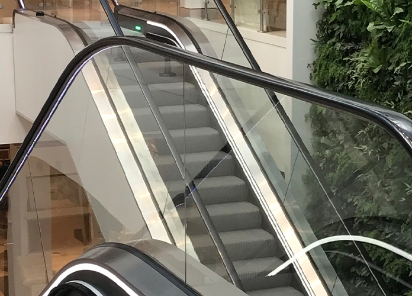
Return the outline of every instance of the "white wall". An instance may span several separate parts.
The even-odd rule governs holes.
[[[0,107],[0,122],[1,126],[0,131],[0,144],[19,143],[23,141],[26,131],[21,121],[15,111],[15,99],[14,76],[13,42],[12,25],[8,24],[0,24]]]
[[[289,65],[290,78],[296,81],[311,84],[310,76],[311,70],[308,66],[315,60],[314,43],[312,40],[316,40],[316,24],[320,17],[321,12],[313,7],[313,1],[287,0],[287,42]],[[305,121],[305,115],[308,114],[309,110],[312,105],[296,98],[291,98],[286,104],[287,111],[291,117],[295,127],[309,151],[312,151],[312,133],[310,125],[310,121]],[[307,167],[306,163],[297,155],[298,151],[295,149],[295,145],[292,141],[291,145],[290,156],[291,165],[295,164],[295,160],[297,159],[295,168],[297,177],[301,179],[301,175],[306,173]],[[302,195],[304,195],[304,187],[297,190]]]
[[[136,234],[146,227],[126,176],[115,149],[94,101],[91,91],[81,73],[75,80],[56,112],[46,130],[51,138],[55,138],[66,144],[69,149],[78,172],[83,186],[90,196],[96,201],[122,225],[128,233]],[[16,87],[16,111],[30,121],[34,120],[66,65],[74,56],[74,51],[62,33],[55,27],[41,22],[37,19],[16,15],[15,21],[16,25],[14,32],[14,44]],[[56,158],[49,153],[40,153],[36,154],[42,156],[42,160],[54,167]],[[99,222],[106,219],[105,213],[96,212],[96,217]],[[105,237],[110,240],[110,229],[101,229]],[[89,64],[89,71],[95,73],[93,66]],[[105,96],[100,96],[100,100],[104,100]],[[122,203],[117,202],[121,196]],[[94,87],[99,88],[97,83]]]
[[[258,62],[264,72],[284,77],[289,79],[290,75],[287,71],[289,65],[286,39],[278,34],[272,34],[260,33],[255,30],[240,27],[239,29],[242,35]],[[209,41],[219,58],[228,61],[244,66],[250,67],[239,47],[232,35],[227,35],[228,31],[227,25],[193,18],[188,18],[197,26],[198,26]]]

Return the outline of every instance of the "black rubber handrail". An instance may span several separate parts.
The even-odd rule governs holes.
[[[346,112],[358,117],[371,121],[380,126],[396,139],[404,148],[412,159],[412,121],[407,117],[395,111],[367,102],[324,91],[311,86],[284,79],[237,65],[184,50],[140,37],[109,37],[97,41],[84,49],[71,61],[62,74],[24,141],[20,149],[0,183],[0,201],[9,187],[10,181],[14,180],[15,174],[25,160],[27,153],[31,151],[33,142],[50,119],[50,115],[52,114],[70,85],[74,76],[78,73],[87,61],[98,51],[107,48],[118,46],[128,46],[138,48],[162,55],[178,61],[192,65],[202,69],[266,89],[270,89],[307,102]]]
[[[326,92],[310,86],[283,79],[247,68],[187,51],[140,37],[109,37],[97,41],[83,50],[71,61],[63,72],[37,117],[5,175],[0,183],[0,203],[29,155],[76,76],[90,59],[102,50],[117,46],[128,46],[141,49],[165,56],[178,61],[192,65],[205,70],[260,87],[276,91],[307,102],[350,113],[355,116],[369,120],[380,126],[396,139],[405,149],[408,154],[412,159],[412,121],[405,116],[389,109],[332,93]]]

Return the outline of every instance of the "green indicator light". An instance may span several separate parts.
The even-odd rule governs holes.
[[[137,31],[141,31],[142,29],[142,27],[138,25],[136,25],[135,28]]]

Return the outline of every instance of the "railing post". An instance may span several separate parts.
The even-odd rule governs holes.
[[[209,21],[210,19],[209,20],[208,10],[208,6],[209,0],[204,0],[205,4],[205,20]]]
[[[235,0],[230,0],[231,16],[234,23],[235,23],[235,8],[236,10]]]
[[[181,7],[180,4],[180,0],[176,0],[177,4],[177,16],[180,16],[180,11]]]
[[[265,9],[265,5],[264,1],[266,0],[260,0],[260,8],[259,12],[260,16],[260,25],[259,32],[267,32],[267,23],[265,17],[269,10]]]

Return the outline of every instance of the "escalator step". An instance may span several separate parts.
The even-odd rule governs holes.
[[[261,229],[252,229],[248,230],[242,230],[227,232],[223,232],[219,234],[225,246],[230,258],[235,261],[238,260],[246,260],[249,258],[256,258],[271,257],[275,256],[277,248],[277,242],[271,234]],[[204,264],[209,264],[215,258],[210,258],[210,254],[214,253],[215,247],[209,235],[195,235],[191,236],[191,240],[199,257],[200,261]]]
[[[184,161],[187,170],[192,178],[203,178],[207,176],[213,177],[230,175],[234,174],[234,163],[231,155],[228,155],[223,152],[202,152],[200,153],[188,153],[181,156]],[[181,175],[174,159],[171,155],[166,156],[160,156],[154,159],[159,171],[162,179],[170,181],[181,179]]]
[[[196,104],[189,104],[187,105],[163,106],[159,108],[163,120],[167,128],[172,130],[175,129],[179,129],[203,127],[209,126],[209,115],[206,107]],[[150,124],[154,117],[152,113],[150,108],[138,108],[132,110],[142,132],[153,132],[159,130],[158,126],[155,130],[152,124]]]
[[[277,275],[270,277],[265,277],[268,274],[279,266],[284,262],[276,257],[269,257],[267,258],[258,258],[246,260],[242,260],[234,261],[233,263],[237,272],[246,291],[253,290],[274,288],[287,286],[291,284],[292,275],[287,268]],[[208,267],[220,275],[225,275],[226,271],[223,265],[219,263],[220,264],[208,265]]]
[[[199,179],[195,180],[195,184],[199,193],[200,197],[205,205],[235,202],[246,201],[248,192],[248,189],[244,180],[234,176],[222,176],[220,177],[209,177],[205,179]],[[184,181],[175,181],[168,183],[169,195],[173,198],[179,194],[183,194],[185,186]]]
[[[262,219],[259,208],[248,202],[235,202],[233,203],[209,205],[206,207],[215,227],[218,232],[224,232],[257,228],[261,226]],[[186,212],[187,232],[189,235],[207,233],[207,230],[204,225],[204,221],[201,218],[199,212],[196,207],[192,206],[193,207],[187,207],[185,213],[185,208],[178,209],[182,214],[182,218]]]
[[[220,135],[218,131],[209,127],[201,127],[198,128],[171,130],[170,131],[175,146],[179,153],[191,153],[211,151],[219,151],[222,147]],[[155,150],[155,153],[159,155],[170,155],[170,150],[162,133],[160,131],[153,133],[147,133],[144,135],[146,142],[150,144]]]
[[[137,64],[137,68],[140,70],[143,80],[144,84],[163,83],[180,83],[182,87],[183,79],[183,67],[179,63],[175,62],[171,62],[171,72],[177,74],[174,76],[164,76],[163,74],[165,71],[165,62],[149,62],[147,63],[141,63]],[[130,82],[136,81],[135,75],[131,66],[125,61],[115,61],[111,63],[111,67],[114,73],[118,79],[119,85],[123,86],[126,85],[134,85]]]
[[[261,290],[249,291],[246,293],[250,296],[303,296],[303,294],[295,289],[291,287],[277,287],[279,288],[265,289]]]
[[[149,84],[148,86],[154,102],[158,107],[167,106],[189,104],[194,104],[198,102],[201,95],[200,91],[196,88],[193,84],[185,82],[183,86],[182,83],[163,83]],[[133,108],[144,108],[148,106],[147,102],[141,90],[139,85],[131,85],[127,86],[122,86],[122,90],[130,107]]]

